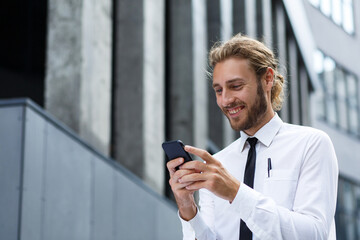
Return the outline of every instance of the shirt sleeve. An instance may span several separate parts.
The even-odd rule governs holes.
[[[184,240],[194,240],[195,238],[195,232],[191,225],[189,221],[186,221],[181,218],[179,213],[178,211],[178,216],[181,222],[182,227],[183,239]],[[195,218],[197,217],[196,215]]]
[[[229,210],[244,220],[249,228],[258,239],[311,239],[315,240],[320,239],[328,239],[333,222],[335,212],[337,192],[338,167],[334,150],[331,142],[326,134],[319,133],[308,142],[297,185],[293,208],[291,210],[276,204],[274,200],[261,194],[245,185],[241,184],[238,192]]]
[[[200,199],[199,205],[201,206],[201,210],[197,209],[197,213],[194,218],[189,221],[186,221],[181,218],[179,214],[178,215],[181,221],[183,234],[183,240],[194,240],[195,238],[198,240],[216,240],[216,235],[214,231],[214,217],[213,213],[214,207],[212,195],[208,190],[202,189],[199,191]]]

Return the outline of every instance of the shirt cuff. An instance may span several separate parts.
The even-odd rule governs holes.
[[[194,240],[195,238],[195,234],[194,230],[191,225],[189,221],[184,221],[186,220],[182,219],[178,210],[178,216],[181,222],[182,227],[183,239],[184,240]]]
[[[246,222],[251,216],[253,211],[254,210],[261,195],[253,189],[249,187],[245,184],[241,182],[239,189],[235,198],[231,204],[230,205],[229,210],[235,214],[237,214],[240,218]]]
[[[183,239],[185,240],[189,239],[194,240],[196,236],[200,236],[205,232],[208,227],[202,218],[200,213],[198,208],[197,211],[197,212],[194,218],[188,221],[186,221],[183,219],[181,217],[178,210],[178,216],[181,221],[183,234]]]

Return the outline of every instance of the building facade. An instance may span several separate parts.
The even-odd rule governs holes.
[[[0,11],[10,18],[3,24],[2,53],[11,61],[0,60],[0,77],[5,83],[5,88],[0,89],[0,98],[29,97],[80,135],[83,139],[103,153],[117,161],[141,178],[155,191],[171,198],[164,156],[161,146],[162,141],[178,139],[214,153],[236,139],[239,134],[233,131],[217,106],[211,82],[206,72],[210,70],[207,61],[207,52],[215,42],[226,40],[239,32],[263,41],[274,51],[279,60],[281,71],[288,83],[286,94],[287,98],[279,114],[285,122],[313,126],[324,130],[332,137],[338,155],[340,168],[339,197],[337,214],[338,232],[349,239],[356,239],[360,230],[359,174],[360,154],[350,153],[344,149],[348,146],[355,149],[359,146],[360,112],[358,92],[360,88],[358,81],[360,74],[356,57],[360,47],[358,35],[360,21],[359,2],[349,0],[176,0],[117,0],[95,1],[74,0],[66,1],[42,0],[16,1],[4,4]],[[6,24],[17,28],[22,32],[15,34],[7,32]],[[335,11],[339,5],[343,9],[341,13]],[[22,52],[17,46],[25,46]]]
[[[359,86],[360,74],[359,63],[357,56],[360,52],[360,2],[351,0],[304,0],[307,16],[311,23],[312,34],[316,42],[317,50],[314,54],[315,64],[315,70],[319,77],[319,87],[312,99],[313,107],[313,125],[317,128],[321,129],[328,133],[334,144],[338,159],[340,172],[338,191],[338,199],[336,215],[337,233],[340,239],[360,239],[360,177],[359,173],[360,165],[360,125]]]

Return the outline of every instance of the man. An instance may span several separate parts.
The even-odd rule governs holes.
[[[185,150],[201,158],[204,161],[193,161],[182,164],[184,159],[179,158],[168,162],[167,166],[170,173],[170,184],[178,206],[183,229],[184,239],[222,239],[226,240],[237,239],[245,240],[250,239],[302,239],[306,240],[325,239],[336,239],[334,217],[336,203],[338,170],[336,156],[330,139],[324,132],[311,128],[283,123],[275,111],[280,110],[282,102],[284,78],[277,72],[277,62],[272,52],[262,43],[244,36],[236,35],[227,42],[213,47],[209,54],[210,64],[213,68],[213,85],[218,105],[228,119],[233,129],[240,132],[240,138],[212,157],[207,151],[186,145]],[[199,189],[199,208],[195,203],[193,193]],[[179,171],[174,170],[179,165]]]

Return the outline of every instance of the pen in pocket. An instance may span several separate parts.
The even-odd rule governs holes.
[[[272,168],[271,162],[271,158],[268,158],[268,177],[270,177],[270,172]]]

